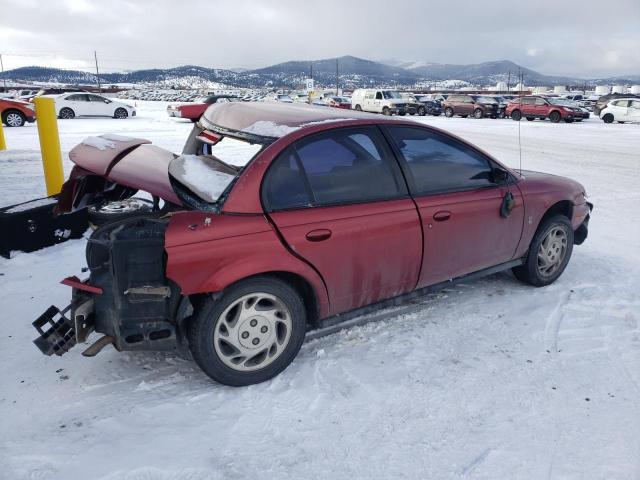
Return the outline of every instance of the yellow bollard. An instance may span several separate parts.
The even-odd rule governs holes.
[[[64,175],[55,108],[55,102],[53,98],[40,96],[34,99],[41,152],[47,192],[47,195],[54,195],[59,193],[64,182]]]
[[[2,122],[0,120],[0,151],[5,150],[6,150],[6,146],[5,139],[4,135],[3,130]]]

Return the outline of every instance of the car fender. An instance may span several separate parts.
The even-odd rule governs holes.
[[[204,212],[180,212],[171,219],[165,237],[165,248],[167,255],[166,275],[180,287],[183,295],[218,292],[243,279],[257,275],[276,272],[294,274],[304,279],[312,288],[316,297],[320,318],[328,317],[329,307],[328,292],[321,277],[309,264],[297,257],[286,248],[264,215],[236,215],[212,214]]]

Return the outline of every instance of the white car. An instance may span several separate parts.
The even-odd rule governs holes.
[[[600,112],[600,118],[606,123],[611,123],[615,121],[619,123],[629,122],[640,123],[640,99],[634,98],[623,99],[618,98],[609,102]]]
[[[61,119],[71,119],[77,117],[111,117],[121,119],[136,115],[135,108],[127,104],[120,102],[95,94],[83,92],[72,92],[54,96],[57,116]]]

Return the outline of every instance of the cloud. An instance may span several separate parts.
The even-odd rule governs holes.
[[[297,0],[182,0],[66,0],[62,9],[59,3],[33,0],[4,0],[0,20],[0,37],[6,69],[32,63],[29,59],[43,59],[50,65],[73,62],[91,64],[93,50],[97,50],[102,69],[107,71],[195,64],[212,67],[258,67],[294,59],[319,59],[349,54],[366,58],[447,63],[474,63],[492,60],[509,59],[545,73],[573,76],[601,76],[621,74],[640,74],[640,2],[636,0],[609,0],[606,12],[596,13],[579,0],[538,0],[534,2],[507,2],[495,0],[428,2],[421,0],[355,0],[349,1],[329,0],[310,6]]]

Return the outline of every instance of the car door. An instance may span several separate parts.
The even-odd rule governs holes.
[[[421,217],[424,240],[423,264],[417,288],[440,282],[509,261],[513,258],[523,229],[523,200],[517,185],[507,183],[497,184],[493,182],[493,162],[482,153],[468,145],[444,134],[420,127],[406,126],[384,126],[385,130],[398,153]],[[501,209],[505,196],[509,192],[514,196],[515,206],[506,217],[501,216]]]
[[[90,102],[91,115],[96,116],[113,116],[113,111],[114,109],[111,101],[102,96],[90,94],[88,95]]]
[[[414,289],[417,282],[422,258],[422,235],[419,217],[393,153],[377,128],[370,126],[334,129],[303,138],[287,149],[273,162],[263,182],[263,201],[269,216],[291,251],[309,263],[320,273],[328,289],[331,314],[336,314],[392,297]]]
[[[74,94],[68,96],[64,98],[64,102],[68,104],[64,106],[67,106],[73,110],[76,116],[86,116],[91,115],[91,110],[88,95],[84,94]]]

